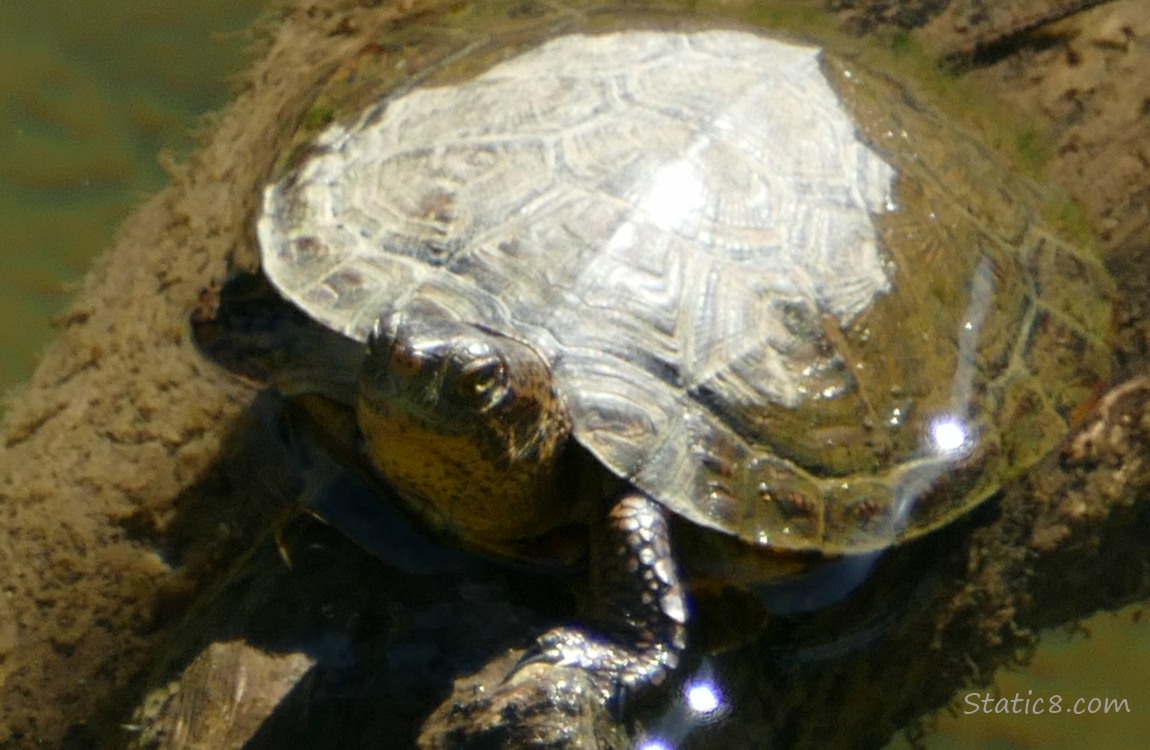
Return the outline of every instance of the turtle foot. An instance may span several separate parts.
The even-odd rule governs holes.
[[[530,664],[545,663],[558,666],[582,668],[589,673],[607,697],[616,698],[621,690],[629,693],[662,684],[678,665],[681,647],[677,644],[658,644],[642,643],[632,648],[597,637],[573,627],[562,627],[551,630],[539,637],[535,643],[523,656],[512,671],[512,675]]]
[[[608,514],[592,562],[597,599],[604,608],[602,634],[570,626],[556,628],[540,636],[515,667],[511,676],[529,664],[543,663],[581,668],[588,672],[608,700],[618,703],[623,697],[662,684],[677,667],[686,643],[686,604],[671,550],[669,531],[662,507],[642,493],[632,490],[621,497]]]

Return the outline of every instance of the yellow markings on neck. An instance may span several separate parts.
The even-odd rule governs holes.
[[[401,410],[360,402],[357,412],[371,460],[415,512],[435,529],[479,546],[540,535],[568,521],[570,512],[556,492],[554,462],[541,463],[536,459],[510,463],[498,460],[494,449],[472,434],[443,434]]]

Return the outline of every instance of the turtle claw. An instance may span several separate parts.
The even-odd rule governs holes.
[[[522,669],[533,664],[549,664],[559,666],[578,666],[594,672],[595,659],[587,658],[591,650],[587,647],[588,641],[586,635],[577,630],[569,628],[557,628],[542,635],[527,649],[508,675],[508,679]]]
[[[547,664],[560,667],[579,668],[586,672],[616,719],[621,719],[628,696],[663,683],[678,664],[678,650],[652,646],[646,650],[633,650],[618,644],[596,638],[576,628],[560,627],[544,633],[521,657],[505,678],[505,683],[513,679],[521,670],[536,664]]]
[[[551,630],[539,637],[523,655],[509,674],[508,678],[529,665],[543,663],[557,666],[582,668],[606,683],[617,684],[630,688],[661,684],[678,663],[677,650],[653,646],[647,650],[632,650],[621,645],[596,639],[575,628],[562,627]]]

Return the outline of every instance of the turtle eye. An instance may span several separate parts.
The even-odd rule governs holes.
[[[457,395],[466,402],[485,404],[497,402],[507,390],[507,370],[502,360],[496,357],[488,357],[470,362],[462,366],[456,386]]]

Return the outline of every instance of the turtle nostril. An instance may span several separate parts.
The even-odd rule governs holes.
[[[418,375],[423,368],[423,360],[416,349],[397,343],[392,348],[389,360],[389,368],[392,374],[399,378],[410,380]]]

